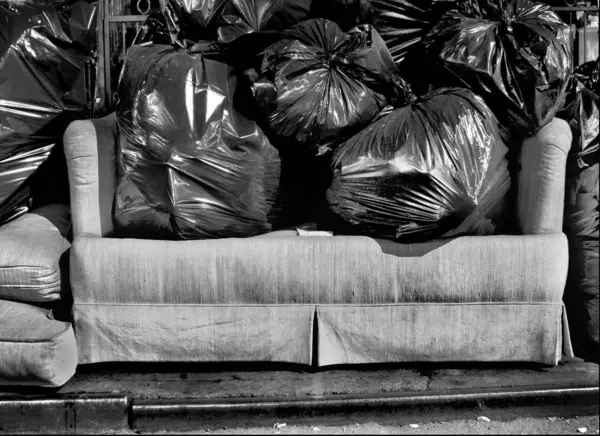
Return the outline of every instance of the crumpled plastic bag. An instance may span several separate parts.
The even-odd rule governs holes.
[[[559,116],[569,122],[573,135],[573,141],[569,157],[568,172],[573,173],[598,163],[600,154],[599,147],[599,141],[600,105],[598,101],[600,97],[600,57],[599,60],[585,63],[576,68],[573,77],[572,85],[569,91],[566,104]]]
[[[182,47],[187,47],[203,40],[210,41],[217,41],[218,18],[229,0],[161,0],[160,5],[161,5],[160,12],[164,18],[164,22],[170,35],[173,44]]]
[[[444,14],[456,6],[457,0],[320,0],[313,3],[312,14],[334,21],[339,24],[342,30],[346,31],[359,24],[370,24],[375,28],[386,44],[395,62],[399,65],[409,56],[416,61],[422,54],[421,40]],[[406,72],[413,70],[420,70],[412,65],[407,65]]]
[[[569,315],[572,332],[574,348],[577,356],[588,357],[589,352],[597,355],[599,344],[599,288],[600,284],[599,269],[600,206],[599,199],[600,137],[600,60],[580,65],[575,71],[572,89],[566,106],[559,116],[569,122],[573,135],[572,147],[568,156],[565,201],[564,228],[569,240],[570,252],[570,265],[567,285],[565,293],[565,302]]]
[[[276,11],[281,8],[283,4],[283,0],[229,0],[229,1],[221,17],[222,23],[218,30],[218,36],[220,42],[228,43],[244,35],[262,30],[266,26],[273,16]]]
[[[258,108],[258,115],[267,134],[277,148],[311,150],[319,154],[325,153],[337,144],[366,126],[385,106],[399,98],[398,71],[385,45],[375,30],[369,25],[355,27],[347,33],[343,33],[337,24],[326,20],[316,19],[303,22],[282,33],[282,39],[266,50],[259,79],[252,85]]]
[[[221,14],[219,32],[219,42],[228,43],[249,34],[264,31],[280,32],[309,19],[312,0],[230,0]],[[251,43],[247,43],[247,49],[254,50]]]
[[[69,202],[68,182],[61,141],[62,134],[69,122],[84,115],[87,108],[84,81],[84,65],[91,55],[96,43],[96,26],[97,4],[84,1],[44,1],[29,2],[0,0],[0,225],[21,215],[31,209],[53,202]]]
[[[203,55],[203,48],[213,51],[212,45],[197,43],[193,51],[158,45],[133,46],[129,49],[119,83],[119,101],[117,110],[119,133],[117,152],[117,186],[114,209],[116,236],[155,239],[202,239],[252,236],[270,231],[276,216],[276,201],[279,187],[280,159],[278,153],[255,123],[243,117],[235,110],[235,100],[243,97],[243,89],[238,89],[238,75],[232,67]],[[246,91],[251,98],[249,86]]]
[[[508,149],[501,140],[496,119],[481,99],[465,88],[438,89],[401,108],[388,110],[376,121],[336,149],[333,155],[334,179],[326,195],[332,212],[341,219],[341,231],[410,243],[469,234],[484,235],[493,234],[506,217],[504,211],[510,180],[506,155]]]
[[[430,54],[440,61],[440,70],[434,75],[438,80],[435,86],[465,86],[481,96],[496,115],[504,128],[506,138],[514,138],[515,144],[534,134],[554,117],[562,105],[572,71],[571,28],[558,17],[547,5],[526,0],[464,0],[459,3],[459,11],[450,11],[440,20],[427,36],[424,42]]]

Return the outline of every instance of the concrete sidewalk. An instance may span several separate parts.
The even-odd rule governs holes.
[[[567,417],[598,414],[598,365],[575,360],[551,368],[532,365],[474,365],[366,366],[341,367],[315,370],[311,368],[270,365],[239,366],[233,365],[98,365],[83,367],[73,379],[59,390],[19,389],[0,389],[0,433],[30,432],[59,433],[135,432],[144,434],[163,431],[186,432],[193,428],[213,430],[251,425],[257,428],[270,428],[277,421],[290,421],[301,427],[321,420],[341,426],[363,422],[375,422],[382,425],[392,417],[394,426],[404,426],[412,423],[464,419],[471,420],[484,412],[492,416],[522,418]]]

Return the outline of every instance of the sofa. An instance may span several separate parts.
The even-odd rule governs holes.
[[[68,273],[69,237],[71,226],[69,206],[65,204],[52,204],[35,209],[0,227],[0,385],[28,385],[46,387],[62,386],[75,374],[78,361],[75,337],[70,318],[70,291],[68,285]]]
[[[555,119],[522,145],[516,184],[515,217],[518,233],[505,235],[467,236],[416,244],[403,244],[359,236],[324,235],[290,229],[250,238],[185,241],[170,241],[114,238],[112,213],[115,185],[115,154],[118,132],[115,113],[103,118],[73,122],[64,134],[65,153],[68,166],[73,233],[70,255],[70,282],[73,301],[72,316],[80,365],[107,362],[279,362],[319,366],[397,362],[533,362],[555,366],[564,355],[572,355],[564,307],[562,302],[568,267],[568,244],[562,228],[566,158],[572,141],[568,123]]]

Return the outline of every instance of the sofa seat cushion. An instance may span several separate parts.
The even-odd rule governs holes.
[[[76,238],[71,253],[71,281],[75,303],[130,304],[361,304],[521,302],[529,303],[561,302],[566,279],[568,260],[567,239],[562,233],[552,235],[463,237],[445,241],[408,245],[362,237],[287,237],[183,241],[157,241],[103,238],[86,236]]]
[[[31,302],[46,302],[61,299],[61,275],[60,258],[71,245],[65,237],[71,229],[69,207],[63,204],[53,204],[38,209],[0,227],[0,298]]]
[[[31,385],[49,387],[62,386],[74,375],[77,363],[77,351],[75,337],[71,324],[53,319],[52,312],[30,304],[6,300],[0,300],[0,385]]]

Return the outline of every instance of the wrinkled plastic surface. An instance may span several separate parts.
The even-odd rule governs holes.
[[[161,6],[160,11],[164,18],[164,22],[169,32],[172,43],[181,47],[186,47],[202,40],[217,40],[218,19],[228,0],[161,0]]]
[[[565,93],[572,71],[572,57],[570,40],[571,30],[547,5],[526,0],[465,0],[460,2],[460,11],[449,11],[427,36],[425,43],[430,53],[441,61],[437,85],[465,86],[482,96],[511,137],[523,138],[531,136],[553,118],[563,103]]]
[[[117,236],[164,239],[199,239],[253,236],[270,230],[279,186],[280,162],[279,154],[255,123],[241,116],[234,107],[238,94],[238,79],[233,67],[202,56],[201,46],[197,44],[195,53],[159,45],[135,46],[129,49],[119,85],[118,122],[120,139],[117,151],[118,183],[114,208],[114,218]]]
[[[442,16],[456,5],[457,0],[321,0],[313,2],[312,14],[337,22],[344,31],[360,24],[369,24],[373,25],[387,45],[395,62],[399,65],[409,56],[416,61],[422,54],[422,48],[421,41]],[[416,66],[407,65],[407,72]]]
[[[271,31],[280,32],[311,18],[311,5],[319,2],[310,0],[229,0],[221,15],[218,41],[228,43],[248,34],[263,31]],[[247,48],[252,49],[251,43]]]
[[[252,87],[267,134],[277,147],[286,148],[314,149],[320,153],[327,151],[368,124],[387,104],[399,98],[398,82],[398,72],[385,45],[374,29],[367,25],[357,27],[344,34],[334,22],[319,19],[304,21],[284,32],[281,40],[266,50],[259,79]]]
[[[229,0],[221,18],[222,24],[218,30],[219,42],[229,43],[243,35],[263,30],[274,16],[275,12],[282,8],[283,4],[283,0]]]
[[[570,242],[570,265],[568,282],[565,299],[573,332],[576,355],[583,356],[593,348],[597,354],[599,329],[599,294],[600,290],[599,263],[600,250],[599,243],[600,212],[599,197],[600,127],[600,60],[584,64],[575,70],[573,93],[566,108],[560,115],[569,121],[573,135],[572,147],[568,157],[565,202],[564,228]],[[589,339],[596,343],[590,346]]]
[[[131,45],[138,45],[150,43],[162,45],[168,45],[172,43],[172,39],[167,22],[166,17],[161,10],[152,10],[138,31]]]
[[[84,65],[95,45],[97,4],[83,1],[12,2],[0,0],[0,224],[17,217],[26,212],[33,206],[55,201],[68,201],[68,189],[65,164],[60,143],[63,130],[70,121],[83,115],[86,108],[84,80]]]
[[[338,148],[334,153],[333,161],[334,175],[327,197],[331,210],[345,222],[347,231],[405,242],[418,242],[467,234],[493,234],[504,218],[504,207],[510,184],[510,177],[506,158],[507,148],[501,140],[495,118],[483,101],[468,89],[439,89],[404,107],[388,111],[375,122]]]

